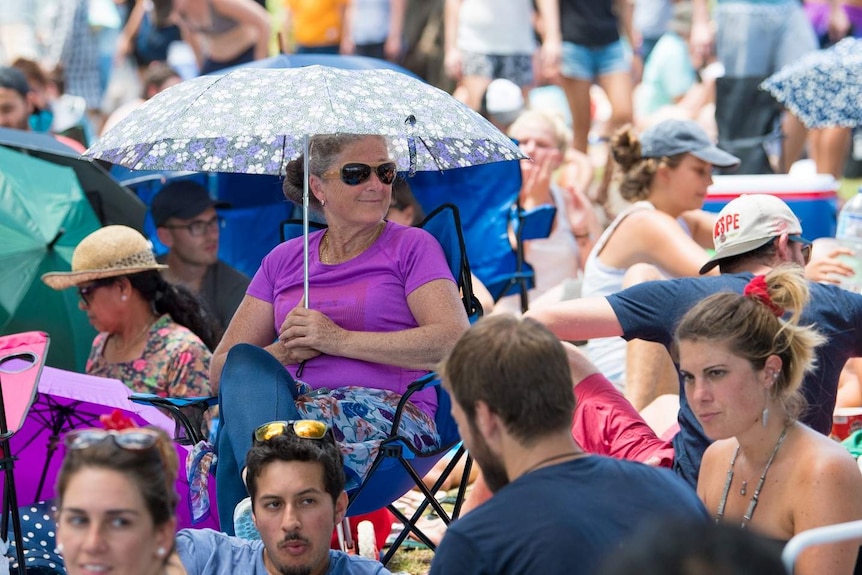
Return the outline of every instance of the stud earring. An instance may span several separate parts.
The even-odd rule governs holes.
[[[57,553],[62,554],[64,550],[64,546],[61,542],[56,545],[56,549]]]
[[[123,294],[122,296],[121,294],[121,301],[127,301],[127,295]]]
[[[321,205],[321,207],[325,206],[325,199],[321,199],[320,201]]]
[[[159,547],[157,550],[157,554],[159,557],[163,557],[165,556],[167,552],[165,548],[163,547]]]

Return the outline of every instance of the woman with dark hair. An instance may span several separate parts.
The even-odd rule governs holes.
[[[699,125],[692,121],[671,119],[661,122],[637,136],[629,125],[616,132],[611,142],[612,154],[621,169],[620,195],[632,204],[617,216],[596,242],[585,263],[582,297],[607,296],[640,281],[674,277],[697,276],[708,259],[706,250],[713,247],[713,226],[716,216],[702,210],[708,187],[712,184],[712,166],[729,167],[738,164],[738,158],[717,148]],[[586,347],[591,360],[626,396],[640,410],[654,399],[663,381],[674,391],[678,385],[671,362],[662,347],[638,341],[633,344],[642,348],[633,350],[621,337],[592,339]],[[651,358],[665,359],[664,365],[654,365],[654,374],[645,368]]]
[[[208,372],[211,352],[217,342],[217,332],[213,319],[205,315],[198,299],[184,288],[170,284],[164,280],[159,270],[168,267],[157,263],[146,238],[134,229],[124,226],[113,225],[101,228],[83,239],[73,253],[71,272],[56,272],[41,276],[46,285],[58,290],[76,286],[81,299],[79,306],[99,333],[94,340],[86,368],[88,374],[120,379],[134,391],[152,393],[165,397],[189,397],[211,395]]]
[[[176,522],[175,513],[178,498],[175,488],[178,464],[176,451],[170,438],[160,429],[146,427],[120,430],[84,429],[69,432],[64,439],[66,451],[57,484],[58,505],[56,535],[58,551],[63,555],[66,572],[70,575],[80,575],[97,572],[121,573],[125,575],[158,575],[184,572],[176,559],[172,560]]]
[[[387,140],[379,135],[315,135],[309,142],[308,174],[304,170],[302,157],[288,163],[284,184],[285,197],[301,205],[306,178],[309,189],[309,207],[323,215],[329,227],[308,236],[309,301],[304,301],[303,237],[281,243],[264,258],[212,359],[211,380],[220,395],[219,462],[217,473],[219,512],[223,529],[231,523],[234,507],[246,494],[239,470],[251,445],[251,431],[269,420],[318,419],[330,425],[344,454],[349,489],[355,488],[362,480],[391,426],[396,408],[411,383],[434,368],[469,324],[441,246],[427,231],[386,221],[398,166],[390,156]],[[400,433],[413,439],[415,450],[431,450],[437,446],[435,390],[427,388],[412,395],[404,408]]]

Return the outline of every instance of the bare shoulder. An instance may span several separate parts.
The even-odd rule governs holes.
[[[795,484],[802,488],[806,486],[820,489],[824,483],[831,483],[843,487],[855,489],[862,495],[862,475],[856,461],[852,456],[840,443],[805,426],[800,426],[799,446],[797,450],[798,456],[793,471],[795,478]]]
[[[736,440],[732,438],[713,442],[704,453],[701,463],[697,489],[698,494],[708,509],[713,510],[716,506],[725,482],[729,465],[738,444]]]

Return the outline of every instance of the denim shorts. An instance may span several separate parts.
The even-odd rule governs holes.
[[[490,55],[462,50],[462,75],[467,76],[476,76],[491,79],[503,78],[511,81],[520,87],[533,85],[533,66],[532,55],[525,54]]]
[[[621,39],[609,44],[596,47],[585,46],[568,42],[563,42],[561,72],[564,77],[568,78],[593,81],[602,76],[619,72],[629,72],[631,68],[631,51]]]

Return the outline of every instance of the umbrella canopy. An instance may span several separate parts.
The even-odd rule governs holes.
[[[800,120],[807,128],[846,127],[862,127],[862,39],[846,38],[831,48],[813,53],[795,63],[786,66],[763,82],[761,88],[767,91]]]
[[[55,164],[72,168],[94,211],[102,225],[119,224],[129,226],[142,232],[146,213],[146,206],[133,192],[121,185],[99,164],[87,158],[83,158],[73,149],[59,142],[51,134],[0,128],[0,145]]]
[[[421,79],[412,72],[390,61],[356,55],[328,54],[318,54],[309,53],[305,54],[281,54],[267,58],[216,71],[209,75],[222,75],[236,69],[243,68],[265,68],[269,69],[288,68],[296,68],[317,65],[350,70],[390,69],[415,78]]]
[[[43,273],[54,271],[70,271],[73,249],[87,235],[99,228],[99,223],[78,182],[72,169],[53,164],[0,147],[0,264],[5,278],[0,289],[0,333],[14,333],[35,330],[47,331],[53,340],[47,362],[51,365],[73,369],[83,369],[95,332],[78,306],[78,298],[74,291],[56,291],[48,287],[39,279]]]
[[[445,92],[409,76],[390,70],[340,70],[319,65],[292,69],[238,69],[221,76],[204,76],[178,84],[154,96],[103,136],[84,154],[134,169],[191,170],[282,175],[286,162],[303,153],[304,137],[317,134],[379,134],[389,138],[401,170],[439,170],[523,158],[517,146],[489,122]]]
[[[55,496],[55,484],[64,453],[61,439],[68,430],[91,427],[103,427],[98,418],[102,415],[112,415],[116,409],[140,426],[151,425],[164,429],[171,437],[174,433],[174,421],[155,408],[130,402],[131,391],[119,380],[90,376],[44,366],[38,385],[36,400],[31,407],[22,427],[11,439],[11,451],[18,459],[15,465],[15,484],[19,505],[29,505]],[[189,487],[184,471],[188,448],[175,443],[179,462],[179,474],[177,485],[180,502],[177,510],[178,527],[191,527],[192,523],[188,500]],[[217,518],[211,517],[194,527],[209,527],[218,529]],[[211,500],[214,501],[214,482],[210,482]]]

